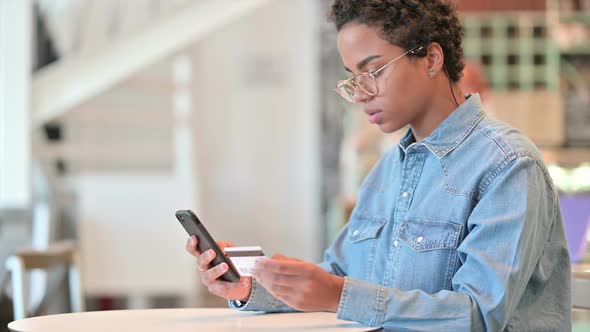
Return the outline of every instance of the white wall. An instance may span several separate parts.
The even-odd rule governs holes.
[[[31,148],[29,116],[30,100],[31,60],[32,7],[30,0],[1,0],[0,5],[0,208],[29,208],[31,201]]]
[[[143,295],[180,294],[192,295],[197,288],[197,282],[193,259],[183,250],[187,236],[174,217],[174,211],[191,204],[182,190],[182,179],[169,175],[148,174],[94,175],[90,174],[73,178],[79,193],[78,207],[81,220],[80,231],[82,276],[85,293],[93,295],[101,295],[105,294],[143,296]]]
[[[238,245],[261,245],[268,255],[278,252],[316,262],[321,258],[320,237],[319,129],[318,72],[319,54],[317,42],[319,38],[318,21],[321,17],[314,0],[283,0],[272,2],[254,15],[244,17],[198,43],[194,48],[195,66],[194,78],[203,83],[196,88],[194,100],[197,120],[194,125],[197,162],[201,172],[202,211],[197,211],[216,238],[234,241]]]
[[[278,252],[317,262],[321,258],[320,237],[319,151],[318,72],[317,22],[319,14],[314,0],[281,0],[271,2],[264,8],[216,31],[188,51],[192,56],[194,90],[192,108],[194,180],[168,174],[84,174],[71,179],[79,195],[84,288],[91,294],[107,293],[139,295],[183,293],[195,288],[197,282],[193,260],[184,252],[185,234],[172,215],[176,209],[193,208],[218,240],[231,240],[240,245],[261,244],[269,255]],[[189,186],[196,186],[193,202],[184,193]],[[252,64],[257,61],[265,62],[258,67]]]

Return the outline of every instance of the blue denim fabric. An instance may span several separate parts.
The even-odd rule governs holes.
[[[489,117],[483,112],[479,95],[475,94],[468,98],[423,141],[415,142],[411,129],[393,150],[384,155],[364,181],[349,222],[326,252],[321,267],[336,275],[334,264],[345,274],[345,281],[337,314],[338,318],[399,331],[571,331],[570,259],[555,187],[534,144],[517,130]],[[248,302],[240,306],[231,301],[229,305],[240,310],[287,311],[292,310],[254,281],[254,287]]]

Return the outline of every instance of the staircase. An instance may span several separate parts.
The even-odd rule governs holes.
[[[143,0],[125,1],[103,0],[69,1],[37,0],[36,5],[46,16],[47,27],[52,34],[60,59],[34,73],[30,85],[30,117],[33,155],[53,172],[49,175],[59,190],[76,195],[75,205],[68,206],[78,221],[77,233],[81,246],[83,284],[87,295],[120,294],[139,299],[153,293],[195,296],[197,282],[192,271],[192,260],[171,243],[184,243],[186,236],[180,228],[172,226],[173,210],[181,208],[199,208],[198,185],[194,172],[191,116],[192,60],[184,53],[195,43],[227,24],[264,6],[270,0]],[[145,248],[129,245],[134,234],[150,244]],[[145,260],[146,254],[161,263],[154,265]],[[174,278],[162,278],[163,273],[178,276]]]
[[[58,50],[67,50],[60,59],[35,73],[31,82],[30,130],[34,135],[33,153],[53,170],[56,186],[75,197],[74,203],[68,206],[77,221],[77,233],[81,248],[82,285],[87,296],[130,296],[134,307],[144,307],[146,296],[193,296],[199,293],[193,261],[183,250],[186,234],[174,222],[173,211],[191,207],[204,219],[213,235],[244,244],[264,244],[269,250],[316,261],[320,254],[319,215],[319,163],[318,68],[317,23],[321,18],[315,0],[197,0],[182,2],[150,20],[111,38],[97,38],[97,44],[76,47],[58,46]],[[201,84],[203,78],[211,79],[208,84]]]

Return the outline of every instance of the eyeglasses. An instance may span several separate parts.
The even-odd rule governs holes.
[[[424,48],[423,46],[418,46],[407,51],[389,62],[373,72],[364,72],[348,79],[339,81],[337,84],[335,91],[339,93],[345,100],[351,103],[355,103],[355,93],[357,87],[364,93],[372,97],[378,94],[378,86],[376,80],[377,75],[389,65],[408,54],[416,54]]]

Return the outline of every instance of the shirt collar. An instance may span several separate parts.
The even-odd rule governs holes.
[[[420,142],[439,158],[442,158],[459,146],[485,116],[481,102],[480,94],[470,94],[467,99],[446,118],[438,126],[430,135]],[[415,143],[415,139],[410,127],[404,136],[400,141],[399,146],[404,152],[410,144]]]

